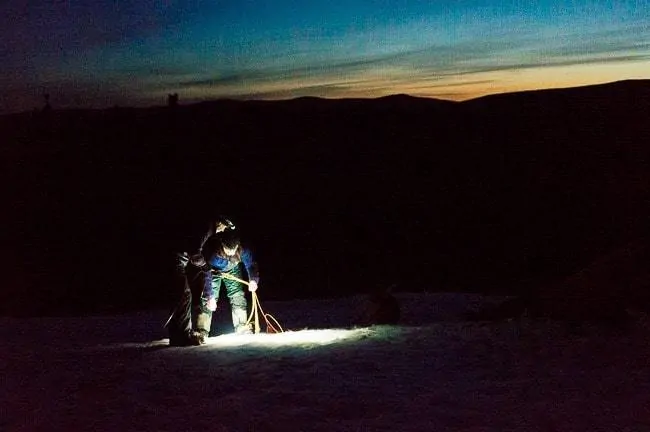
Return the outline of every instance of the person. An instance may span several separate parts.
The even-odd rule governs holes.
[[[204,323],[207,318],[206,311],[210,312],[209,318],[211,319],[211,310],[216,310],[216,302],[213,295],[211,273],[203,254],[203,249],[210,238],[225,232],[234,230],[235,226],[229,219],[223,216],[219,216],[181,241],[181,251],[176,253],[175,284],[176,290],[180,293],[180,297],[166,325],[169,336],[169,344],[173,346],[182,346],[199,345],[204,342],[204,337],[200,329],[209,328],[210,323]]]
[[[252,334],[252,324],[248,322],[248,308],[244,285],[244,271],[247,277],[248,289],[251,293],[256,291],[259,283],[259,273],[257,265],[250,250],[242,245],[238,234],[233,230],[229,230],[212,237],[210,245],[205,248],[209,251],[204,254],[212,271],[211,284],[211,290],[214,302],[218,302],[221,289],[223,285],[230,304],[234,332],[238,334]],[[213,310],[205,310],[201,313],[206,316],[200,320],[201,325],[208,324],[211,320]],[[210,330],[209,325],[198,328],[204,338]]]

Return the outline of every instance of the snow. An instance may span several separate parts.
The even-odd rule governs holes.
[[[162,327],[168,311],[153,311],[121,316],[74,318],[0,318],[0,431],[146,431],[389,431],[650,431],[650,330],[642,324],[622,334],[589,327],[577,334],[561,323],[549,321],[464,322],[462,312],[499,299],[467,294],[421,294],[399,294],[405,325],[356,328],[348,326],[361,306],[362,298],[265,302],[262,294],[262,307],[288,329],[286,333],[245,336],[225,335],[214,337],[204,347],[168,347]]]

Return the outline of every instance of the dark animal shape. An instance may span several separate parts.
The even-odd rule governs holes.
[[[383,325],[394,325],[399,322],[401,313],[399,301],[390,293],[390,290],[382,290],[371,293],[368,297],[364,309],[356,324],[360,326]]]

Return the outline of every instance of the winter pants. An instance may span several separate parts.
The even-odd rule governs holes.
[[[212,313],[207,307],[206,293],[212,292],[210,270],[192,265],[184,255],[177,255],[175,278],[175,284],[181,297],[175,308],[168,326],[170,339],[186,337],[194,330],[208,334],[210,329]]]
[[[251,327],[246,325],[248,317],[247,310],[247,300],[243,283],[224,277],[218,272],[213,272],[212,277],[212,288],[217,301],[219,297],[221,286],[225,286],[226,294],[230,304],[234,331],[240,333],[249,331]],[[241,262],[231,270],[222,272],[243,280],[244,277]]]

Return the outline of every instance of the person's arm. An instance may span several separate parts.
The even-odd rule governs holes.
[[[245,248],[242,248],[241,256],[241,260],[245,267],[248,274],[249,280],[255,282],[255,284],[259,284],[259,270],[256,262],[254,259],[252,254],[250,250]]]
[[[208,310],[212,311],[216,311],[216,302],[215,293],[212,284],[212,279],[210,270],[208,268],[201,270],[203,279],[203,287],[201,295],[203,301]]]
[[[210,237],[215,234],[215,229],[212,224],[210,224],[207,229],[207,230],[203,231],[203,234],[200,240],[198,248],[198,253],[201,254],[203,250],[203,248]]]
[[[192,264],[198,267],[202,267],[206,265],[205,257],[203,255],[203,248],[208,240],[214,233],[214,228],[210,225],[206,230],[202,231],[202,235],[199,237],[199,241],[198,248],[192,251],[190,255]]]

